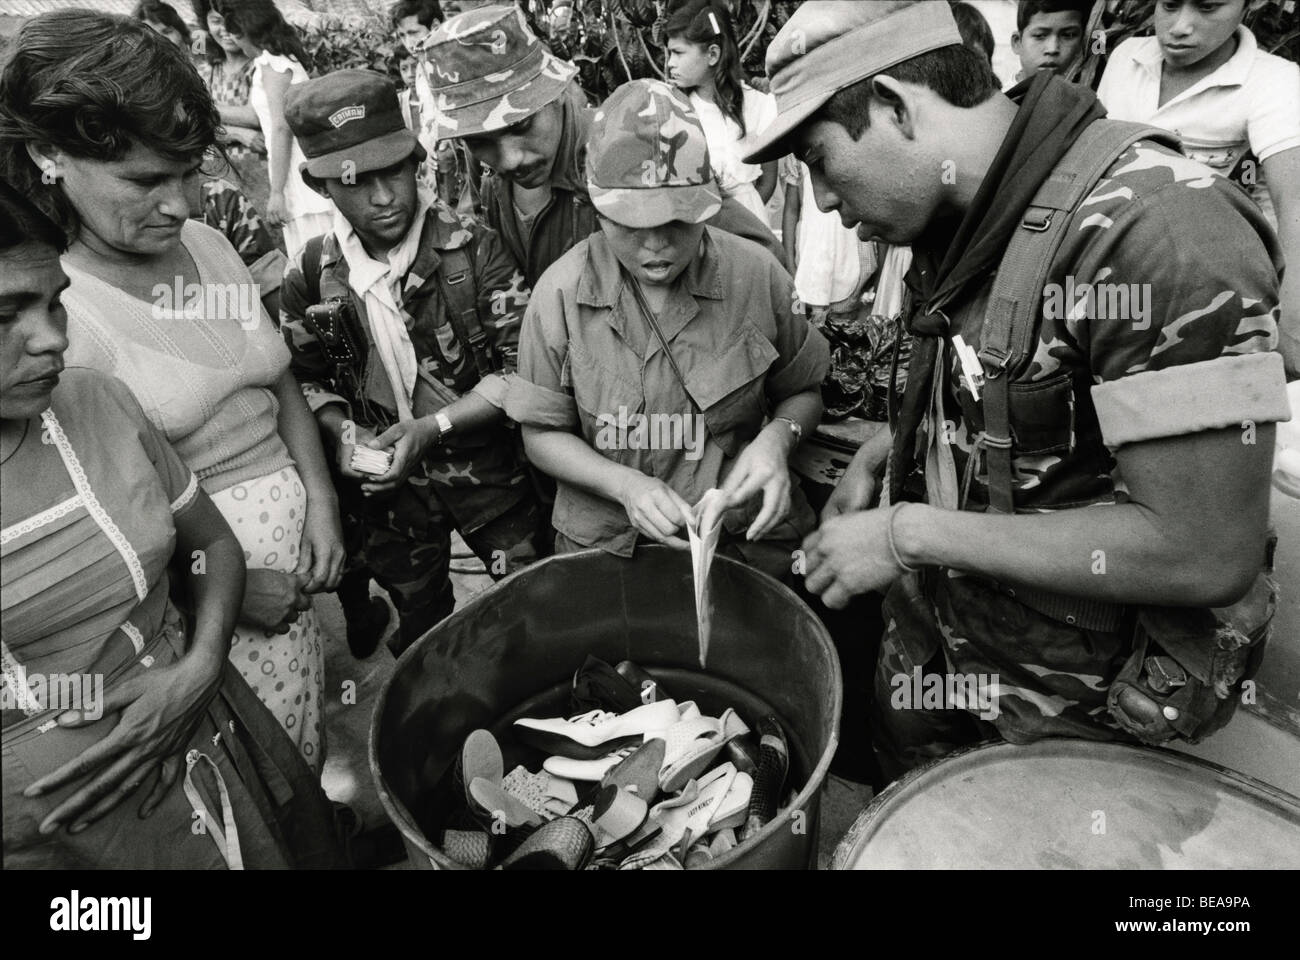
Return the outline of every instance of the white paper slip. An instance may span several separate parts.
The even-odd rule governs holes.
[[[350,462],[352,468],[358,472],[374,475],[381,475],[387,472],[392,462],[392,455],[385,451],[359,446],[354,446]]]
[[[687,529],[692,559],[693,576],[696,608],[700,667],[705,668],[710,641],[711,625],[711,609],[708,582],[709,572],[722,528],[721,519],[725,505],[725,497],[718,488],[707,490],[692,510],[687,522]]]

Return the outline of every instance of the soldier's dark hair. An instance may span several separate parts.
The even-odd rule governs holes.
[[[104,162],[121,159],[137,144],[174,160],[189,161],[215,150],[221,119],[206,87],[186,54],[139,20],[80,9],[50,11],[26,22],[18,33],[0,77],[0,175],[59,224],[75,223],[72,207],[62,190],[45,178],[27,152],[27,145],[60,150],[71,156]]]
[[[1020,0],[1017,6],[1017,32],[1023,32],[1035,15],[1047,15],[1064,12],[1078,13],[1080,20],[1080,30],[1085,29],[1093,6],[1092,0]]]
[[[413,16],[424,27],[432,29],[435,24],[442,22],[445,18],[438,0],[399,0],[390,12],[390,20],[395,28],[403,18]]]
[[[887,75],[900,82],[928,87],[950,104],[965,108],[972,107],[984,102],[1000,90],[1000,85],[992,70],[990,62],[981,54],[963,45],[949,45],[927,52],[881,71],[879,75]],[[840,124],[855,141],[870,126],[869,109],[873,96],[871,78],[865,78],[835,93],[813,118]]]
[[[7,182],[0,180],[0,251],[5,251],[30,243],[44,244],[52,247],[61,253],[67,248],[69,240],[67,232],[51,218],[36,207]]]
[[[742,137],[747,135],[743,112],[744,102],[740,58],[729,11],[723,5],[709,0],[691,0],[670,13],[664,27],[664,35],[670,38],[680,36],[692,43],[703,46],[718,45],[720,53],[719,60],[712,71],[717,94],[717,103],[723,113],[738,124]]]
[[[988,22],[978,9],[966,2],[955,2],[951,4],[953,15],[965,46],[985,55],[991,64],[995,50],[995,42],[991,28]]]

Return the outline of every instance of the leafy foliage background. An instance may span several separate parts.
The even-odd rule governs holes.
[[[663,25],[669,12],[684,0],[522,0],[521,4],[535,30],[548,41],[555,53],[578,64],[582,83],[593,102],[599,102],[628,78],[661,77],[665,58]],[[399,78],[398,61],[402,54],[386,19],[375,12],[342,15],[322,13],[299,25],[317,75],[341,68],[370,68]],[[1088,28],[1088,36],[1104,35],[1105,44],[1092,44],[1076,75],[1095,88],[1105,64],[1105,54],[1127,37],[1152,34],[1156,0],[1096,0]],[[799,0],[720,0],[731,12],[743,54],[743,67],[752,86],[767,89],[764,62],[768,45],[799,5]],[[1252,0],[1245,18],[1264,50],[1300,62],[1300,4],[1295,0]],[[374,11],[380,0],[354,0],[356,9]],[[327,6],[319,0],[305,0],[306,5]]]

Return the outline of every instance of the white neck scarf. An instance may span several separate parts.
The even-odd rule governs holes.
[[[407,233],[397,245],[388,251],[388,263],[370,258],[352,225],[335,209],[333,229],[342,255],[349,266],[349,285],[363,300],[375,348],[389,381],[401,422],[412,419],[411,401],[418,372],[418,363],[406,323],[406,315],[400,306],[402,281],[416,258],[426,215],[434,201],[431,194],[421,189],[416,214]]]

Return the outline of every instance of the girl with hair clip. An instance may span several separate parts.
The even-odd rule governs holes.
[[[743,163],[744,143],[776,118],[775,99],[745,84],[742,77],[739,51],[728,12],[721,4],[704,0],[691,0],[669,15],[665,31],[668,37],[668,69],[670,82],[687,93],[705,131],[713,170],[724,194],[735,198],[765,223],[770,222],[765,207],[777,184],[777,162],[760,165]]]
[[[212,0],[212,8],[222,15],[226,27],[253,63],[249,101],[259,122],[267,145],[270,189],[264,216],[269,224],[283,227],[286,252],[291,256],[312,237],[325,233],[332,223],[333,204],[307,187],[297,171],[305,160],[284,117],[284,104],[290,86],[307,81],[311,63],[296,31],[284,18],[271,0]]]

